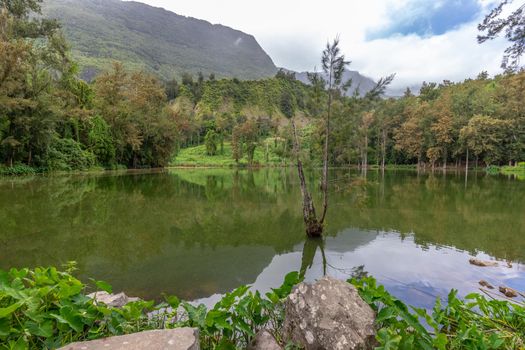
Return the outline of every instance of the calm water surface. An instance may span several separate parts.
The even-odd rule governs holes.
[[[430,307],[435,296],[445,296],[452,287],[464,295],[477,289],[479,279],[525,291],[525,202],[525,182],[506,177],[470,174],[466,182],[463,174],[417,174],[413,172],[369,172],[365,177],[349,170],[333,170],[331,182],[331,200],[327,222],[327,233],[324,240],[305,240],[300,205],[300,195],[295,172],[288,169],[267,169],[256,171],[240,171],[220,169],[199,169],[144,173],[10,179],[0,180],[0,268],[59,265],[72,260],[77,261],[81,280],[90,277],[110,282],[116,291],[124,290],[129,295],[158,299],[163,292],[191,300],[198,299],[210,305],[219,295],[244,284],[250,284],[262,291],[278,286],[287,272],[301,270],[309,281],[326,274],[345,279],[355,273],[371,273],[396,296],[419,306]],[[502,260],[499,267],[481,268],[470,265],[468,261],[471,256]],[[315,175],[311,174],[310,182],[315,184]]]

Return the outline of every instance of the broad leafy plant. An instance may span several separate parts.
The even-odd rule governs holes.
[[[283,316],[281,302],[290,292],[293,286],[300,281],[298,273],[292,273],[286,276],[284,285],[267,294],[267,298],[262,297],[259,292],[252,292],[246,285],[226,294],[210,311],[203,305],[196,306],[190,303],[182,302],[174,296],[165,296],[165,302],[156,305],[153,301],[135,301],[120,308],[110,307],[85,295],[89,287],[73,276],[74,264],[70,264],[64,273],[53,267],[29,269],[12,269],[8,272],[0,271],[0,349],[20,350],[29,349],[54,349],[75,341],[91,340],[108,336],[126,334],[152,329],[173,328],[185,326],[196,327],[200,329],[202,348],[207,349],[234,349],[246,347],[259,329],[269,329],[279,336],[278,330],[282,328]],[[92,280],[95,289],[112,293],[112,287],[105,282]]]
[[[525,349],[525,309],[522,305],[499,300],[488,300],[484,296],[475,293],[466,296],[464,301],[458,298],[456,289],[451,291],[445,305],[438,299],[434,307],[430,312],[424,309],[408,306],[390,294],[371,277],[366,277],[359,280],[354,279],[349,281],[356,286],[361,296],[377,313],[377,319],[379,350],[410,349],[488,349]]]

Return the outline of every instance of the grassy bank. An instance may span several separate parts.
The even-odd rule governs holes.
[[[288,164],[288,160],[279,156],[269,146],[268,150],[264,147],[257,147],[255,150],[253,160],[251,164],[249,162],[246,154],[237,162],[233,159],[231,143],[226,141],[222,150],[219,148],[217,154],[213,156],[208,155],[205,146],[201,145],[183,149],[175,156],[173,158],[170,165],[175,167],[179,166],[198,167],[235,167],[239,166],[243,167],[250,166],[283,166]]]
[[[508,175],[514,175],[519,178],[521,179],[525,179],[525,162],[521,162],[514,166],[505,166],[500,168],[500,172],[503,174]]]
[[[116,308],[94,301],[85,295],[90,291],[101,290],[112,292],[111,286],[101,281],[92,280],[91,285],[84,284],[73,276],[74,265],[70,265],[63,273],[55,268],[13,269],[8,272],[0,272],[0,349],[53,349],[69,343],[160,328],[199,327],[202,349],[245,349],[259,329],[268,329],[282,345],[291,350],[293,344],[286,344],[282,332],[284,318],[283,301],[300,280],[299,274],[294,272],[287,275],[282,286],[263,296],[244,285],[225,295],[210,311],[203,305],[196,306],[167,295],[164,302],[156,304],[152,301],[139,301],[130,303],[122,308]],[[359,280],[354,279],[350,281],[358,290],[361,296],[377,313],[377,339],[381,349],[522,349],[525,344],[525,308],[523,303],[488,299],[479,294],[471,294],[464,300],[458,299],[456,291],[451,291],[445,303],[437,300],[432,312],[406,305],[391,295],[370,276]],[[186,312],[188,317],[182,318],[176,311],[181,306]]]

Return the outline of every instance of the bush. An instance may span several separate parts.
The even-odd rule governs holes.
[[[486,168],[486,172],[490,175],[496,175],[500,173],[501,168],[497,166],[491,165]]]
[[[34,168],[27,165],[22,164],[18,164],[11,167],[6,167],[0,166],[0,175],[5,176],[12,176],[33,175],[42,171],[45,169],[39,168]]]
[[[301,280],[297,272],[288,273],[282,286],[262,296],[259,292],[251,292],[247,286],[242,286],[227,294],[209,311],[204,305],[192,305],[173,296],[165,296],[165,302],[155,305],[154,301],[137,301],[120,308],[109,307],[86,296],[89,287],[71,275],[75,265],[70,263],[64,273],[53,267],[0,271],[0,349],[28,349],[57,348],[68,343],[161,328],[199,327],[202,349],[231,349],[246,348],[259,330],[267,329],[283,344],[282,330],[284,319],[283,301]],[[349,280],[357,289],[360,295],[376,312],[377,339],[380,346],[375,349],[438,349],[442,350],[467,349],[523,349],[525,345],[525,305],[498,300],[488,300],[479,294],[473,293],[460,300],[455,290],[451,291],[444,306],[438,298],[431,314],[423,309],[408,306],[391,295],[371,277]],[[112,287],[105,282],[92,280],[94,289],[112,293]],[[186,318],[176,311],[180,306],[187,312]]]
[[[430,315],[427,310],[408,306],[388,293],[383,286],[379,286],[371,276],[359,280],[355,279],[348,281],[356,286],[361,296],[377,313],[376,325],[379,329],[377,339],[381,346],[375,349],[437,349],[441,350],[450,349],[522,349],[525,345],[525,307],[521,304],[498,300],[488,300],[482,295],[475,293],[466,296],[465,301],[458,298],[456,289],[450,292],[446,305],[442,305],[441,300],[437,301]]]
[[[202,349],[226,349],[245,348],[258,330],[265,328],[276,330],[282,328],[283,316],[281,301],[289,294],[293,286],[299,282],[299,275],[295,272],[286,276],[284,284],[280,288],[274,289],[264,298],[257,292],[253,293],[245,285],[225,295],[209,312],[204,305],[194,306],[173,296],[165,298],[165,302],[155,305],[153,301],[139,301],[130,303],[121,308],[114,308],[95,301],[86,296],[88,287],[73,276],[74,264],[70,264],[64,273],[53,267],[30,269],[12,269],[8,272],[0,271],[0,349],[56,349],[71,342],[88,340],[161,328],[196,327],[200,329]],[[112,288],[106,282],[92,280],[96,289],[112,293]],[[183,321],[177,313],[179,305],[186,310],[187,316]]]
[[[92,152],[83,150],[81,144],[71,139],[56,139],[51,146],[47,155],[47,164],[49,169],[53,171],[61,171],[84,170],[91,168],[96,165],[96,157]]]

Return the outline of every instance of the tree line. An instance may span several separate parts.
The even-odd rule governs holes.
[[[138,168],[166,166],[179,149],[204,144],[209,155],[223,152],[225,142],[231,142],[232,158],[236,160],[246,157],[250,163],[257,147],[270,148],[281,157],[295,160],[294,140],[304,165],[325,166],[411,164],[433,167],[509,164],[525,159],[525,71],[507,72],[492,79],[485,73],[463,82],[424,83],[418,94],[409,90],[400,98],[383,98],[384,89],[394,76],[382,79],[374,90],[361,97],[357,93],[349,97],[344,94],[352,82],[326,82],[317,74],[310,74],[310,84],[299,83],[293,73],[280,70],[275,77],[254,81],[241,81],[237,79],[217,79],[213,76],[183,74],[182,79],[163,82],[145,72],[130,72],[117,62],[111,70],[99,74],[91,84],[78,78],[78,70],[57,22],[31,15],[40,11],[41,0],[0,0],[0,162],[8,166],[23,165],[51,170],[76,170],[99,166],[110,168],[121,166]],[[295,123],[298,140],[294,139],[291,120]]]
[[[1,0],[0,5],[0,126],[0,160],[8,166],[22,165],[53,170],[74,170],[85,169],[98,165],[109,167],[120,165],[131,167],[167,166],[175,143],[176,132],[170,111],[167,107],[167,99],[164,86],[155,78],[143,72],[127,73],[120,64],[116,63],[111,71],[99,75],[91,85],[77,78],[78,69],[76,63],[71,59],[68,45],[60,31],[60,25],[52,20],[42,19],[32,13],[40,13],[41,0],[25,0],[21,1]]]
[[[356,107],[341,105],[343,111],[338,119],[339,126],[334,128],[337,132],[334,138],[332,154],[334,164],[358,164],[365,167],[371,164],[382,166],[386,164],[416,164],[429,167],[453,165],[458,166],[471,166],[479,162],[488,165],[514,164],[525,158],[525,87],[525,70],[514,73],[508,73],[489,79],[486,73],[482,73],[475,79],[468,79],[460,83],[445,81],[440,84],[425,82],[417,96],[408,89],[401,98],[379,99],[359,113],[346,113]]]

